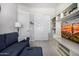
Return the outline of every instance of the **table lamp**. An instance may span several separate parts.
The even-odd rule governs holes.
[[[20,27],[21,29],[21,25],[18,21],[17,23],[16,21],[15,26],[16,27],[18,32],[19,32]]]

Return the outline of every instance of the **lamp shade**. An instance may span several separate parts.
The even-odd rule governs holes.
[[[16,29],[17,27],[20,28],[21,26],[22,25],[18,22],[16,22],[15,25]]]

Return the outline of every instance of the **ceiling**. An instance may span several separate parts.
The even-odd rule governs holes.
[[[20,5],[24,5],[28,7],[34,7],[47,8],[55,8],[60,4],[58,3],[20,3]]]

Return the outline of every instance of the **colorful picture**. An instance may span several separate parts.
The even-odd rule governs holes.
[[[66,39],[68,39],[79,43],[79,22],[69,22],[71,23],[67,22],[62,22],[61,31],[61,36]]]

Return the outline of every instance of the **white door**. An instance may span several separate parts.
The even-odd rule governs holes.
[[[34,39],[37,40],[48,40],[48,34],[50,30],[50,16],[46,15],[34,15]]]

